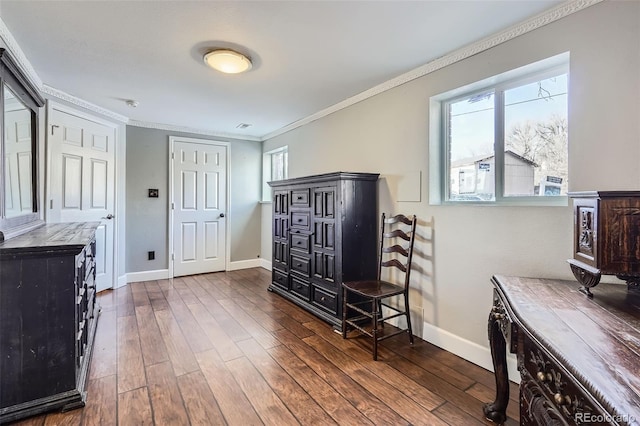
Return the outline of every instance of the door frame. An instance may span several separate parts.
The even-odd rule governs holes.
[[[173,182],[174,182],[174,148],[175,142],[179,142],[224,147],[226,153],[225,166],[226,179],[225,198],[226,207],[225,234],[225,263],[224,270],[227,272],[230,260],[230,249],[229,224],[231,219],[229,214],[231,205],[230,204],[230,143],[224,141],[209,139],[204,139],[176,136],[169,136],[169,153],[168,157],[169,169],[169,203],[168,244],[168,274],[169,278],[174,278],[174,237],[173,233],[174,217],[174,210],[173,206],[175,206]]]
[[[50,207],[51,185],[51,175],[52,165],[50,136],[51,126],[50,120],[52,109],[106,126],[112,129],[114,133],[114,203],[114,210],[117,219],[114,224],[113,237],[112,290],[126,284],[119,275],[120,254],[124,253],[124,248],[120,248],[120,243],[124,241],[120,236],[126,225],[125,218],[125,200],[118,195],[120,186],[125,183],[124,154],[125,148],[121,130],[121,125],[115,122],[55,101],[48,98],[46,103],[45,138],[45,177],[43,206],[44,218],[48,222],[51,217]]]

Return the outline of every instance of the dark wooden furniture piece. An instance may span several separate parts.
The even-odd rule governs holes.
[[[48,224],[0,244],[0,424],[42,412],[57,409],[65,410],[83,406],[86,395],[85,389],[98,313],[95,304],[95,231],[100,222]]]
[[[383,340],[405,332],[409,335],[410,344],[413,344],[413,338],[410,315],[409,294],[408,296],[413,249],[417,219],[415,215],[409,218],[401,214],[387,219],[384,212],[381,217],[381,227],[377,277],[372,280],[348,281],[342,283],[343,296],[342,301],[342,335],[346,340],[349,328],[354,328],[373,339],[373,361],[377,360],[378,348],[378,343]],[[405,315],[407,328],[384,333],[384,321]],[[382,269],[398,269],[400,278],[404,277],[403,283],[399,285],[382,279]],[[397,296],[403,296],[403,308],[388,304],[388,299]],[[382,306],[390,311],[387,316],[383,316]],[[352,255],[343,260],[348,263]],[[355,296],[350,299],[349,295]]]
[[[640,293],[627,291],[626,286],[615,284],[601,284],[597,298],[585,298],[571,281],[493,276],[494,302],[489,318],[489,337],[495,372],[497,393],[495,401],[484,408],[485,417],[498,423],[504,423],[509,396],[509,388],[506,361],[506,346],[516,355],[521,376],[520,391],[520,420],[522,425],[640,424],[640,310]]]
[[[273,192],[273,237],[272,282],[269,289],[296,303],[305,309],[337,327],[341,326],[341,300],[340,283],[346,280],[374,279],[376,272],[376,246],[377,194],[376,185],[379,174],[337,172],[292,179],[270,182]],[[344,261],[348,256],[349,262]]]
[[[637,287],[640,283],[640,191],[600,191],[598,192],[575,192],[568,195],[573,198],[574,210],[574,247],[573,258],[568,260],[574,275],[582,285],[581,291],[593,298],[590,288],[598,284],[602,275],[614,275],[627,282],[629,287]]]

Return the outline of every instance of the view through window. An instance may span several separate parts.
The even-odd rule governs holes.
[[[567,124],[568,76],[565,72],[554,75],[536,76],[506,85],[500,85],[478,92],[470,93],[444,103],[444,112],[448,177],[448,201],[491,201],[511,197],[556,196],[567,194],[568,162],[568,128]]]

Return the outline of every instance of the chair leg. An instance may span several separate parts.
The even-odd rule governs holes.
[[[372,304],[374,307],[372,314],[373,318],[372,319],[373,326],[372,330],[373,342],[373,361],[377,361],[378,337],[378,310],[376,306],[378,305],[378,299],[373,299]]]
[[[382,312],[382,307],[381,298],[377,303],[378,314],[381,319],[383,317]],[[381,328],[384,328],[384,321],[380,322]]]
[[[414,343],[414,339],[412,331],[411,319],[410,316],[410,310],[408,297],[408,293],[406,291],[405,293],[405,312],[407,320],[407,325],[409,336],[410,344],[413,345]]]
[[[346,287],[343,287],[342,308],[342,335],[343,339],[347,339],[347,322],[346,324],[347,316],[347,295],[348,293]]]

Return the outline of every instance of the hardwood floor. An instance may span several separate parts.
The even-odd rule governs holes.
[[[413,347],[409,346],[406,336],[401,335],[382,342],[377,363],[371,360],[370,341],[364,338],[344,339],[327,324],[282,298],[266,290],[270,280],[270,271],[253,269],[131,284],[119,289],[98,294],[98,303],[102,306],[89,378],[87,407],[65,413],[50,413],[16,423],[22,425],[223,425],[294,425],[408,425],[458,425],[493,424],[483,419],[481,406],[494,397],[494,381],[492,373],[419,339]],[[507,424],[518,425],[518,403],[514,398],[509,405]],[[518,397],[515,385],[511,389],[512,398]]]

